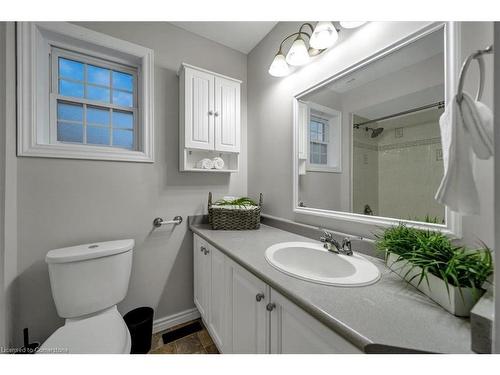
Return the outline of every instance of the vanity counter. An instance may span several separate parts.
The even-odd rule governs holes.
[[[270,266],[264,256],[265,250],[273,244],[290,241],[317,242],[309,238],[263,224],[259,230],[247,231],[219,231],[211,230],[208,224],[191,224],[190,229],[242,266],[306,311],[321,322],[365,352],[370,353],[426,352],[441,353],[471,353],[470,324],[468,319],[458,318],[450,314],[388,269],[382,260],[365,255],[380,269],[382,275],[380,280],[373,285],[358,287],[343,287],[327,286],[305,281],[287,275]]]

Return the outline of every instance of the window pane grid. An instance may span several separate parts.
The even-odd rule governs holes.
[[[57,54],[54,60],[56,71],[55,84],[57,84],[56,111],[56,133],[58,142],[116,147],[130,149],[136,149],[136,85],[136,75],[131,72],[121,71],[104,63],[100,66],[84,56],[80,62],[77,56],[75,58]]]
[[[316,142],[310,142],[310,163],[313,164],[327,164],[327,144]]]
[[[135,79],[132,74],[121,72],[110,68],[106,68],[91,64],[79,62],[63,57],[58,57],[58,91],[60,95],[79,98],[85,98],[105,103],[117,104],[129,108],[134,108],[135,103],[134,94],[134,84]],[[114,83],[118,84],[115,89]]]
[[[309,162],[312,164],[316,164],[327,165],[328,161],[328,124],[327,120],[320,119],[315,117],[310,119],[309,133],[310,145],[310,158]]]
[[[112,146],[130,149],[134,149],[134,113],[131,111],[128,112],[105,107],[98,107],[84,103],[75,103],[59,100],[57,103],[58,108],[57,125],[57,141],[65,143],[76,143],[98,145]],[[59,108],[71,107],[75,110],[81,109],[83,112],[82,121],[72,120],[63,117],[69,117],[68,113],[60,117],[64,112]],[[96,122],[96,114],[99,113],[103,122]],[[118,120],[116,124],[112,124],[115,114]],[[89,114],[94,117],[93,121],[89,121]],[[107,117],[101,117],[107,112]]]

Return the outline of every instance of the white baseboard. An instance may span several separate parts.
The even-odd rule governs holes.
[[[157,333],[177,325],[187,322],[191,320],[198,319],[201,315],[196,307],[191,309],[185,310],[178,313],[174,314],[154,320],[153,325],[153,333]]]

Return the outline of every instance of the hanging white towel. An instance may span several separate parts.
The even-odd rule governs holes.
[[[454,211],[465,214],[480,214],[479,198],[473,175],[471,157],[473,152],[479,159],[489,159],[493,154],[493,116],[491,110],[482,103],[474,100],[464,91],[462,100],[459,105],[455,97],[451,100],[439,121],[440,125],[443,153],[444,175],[435,197],[437,201],[447,206]]]
[[[219,157],[216,157],[212,159],[213,165],[215,169],[223,169],[225,164],[223,159]]]
[[[214,165],[214,164],[212,160],[208,158],[205,158],[197,162],[196,167],[202,169],[213,169]]]

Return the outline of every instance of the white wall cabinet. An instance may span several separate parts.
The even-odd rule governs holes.
[[[180,162],[180,171],[222,171],[229,172],[237,170],[240,149],[241,127],[241,81],[186,64],[182,64],[180,72]],[[196,162],[206,157],[211,158],[217,156],[222,157],[226,165],[223,170],[201,170],[196,167]]]
[[[215,76],[209,73],[189,68],[185,68],[181,74],[181,95],[182,101],[180,113],[184,115],[184,138],[181,143],[184,147],[193,149],[214,150],[214,88]]]
[[[197,235],[194,235],[194,301],[215,343],[221,352],[239,354],[281,353],[285,354],[316,353],[362,353],[359,349],[314,318],[241,266],[237,264]]]
[[[233,152],[236,153],[240,151],[240,88],[240,82],[225,78],[215,76],[215,110],[214,114],[215,118],[215,151]]]

